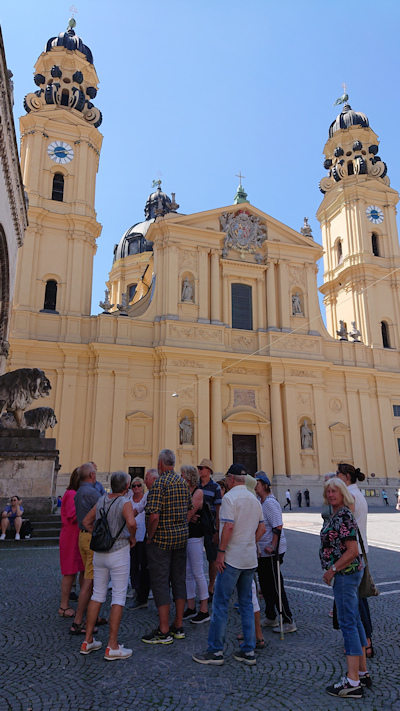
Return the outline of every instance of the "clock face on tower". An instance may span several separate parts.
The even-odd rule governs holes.
[[[382,211],[379,207],[372,205],[371,205],[366,208],[366,213],[368,220],[377,225],[378,224],[382,223],[384,219],[384,215]]]
[[[50,143],[47,149],[47,153],[52,160],[59,164],[63,164],[68,163],[72,160],[74,156],[74,152],[70,145],[65,142],[61,141],[54,141]]]

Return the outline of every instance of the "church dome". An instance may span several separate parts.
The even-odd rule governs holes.
[[[369,127],[369,121],[365,114],[353,110],[349,104],[345,104],[342,111],[332,123],[329,129],[329,138],[331,138],[336,131],[349,128],[354,125],[358,125],[361,127]]]
[[[168,195],[161,191],[160,184],[156,191],[150,194],[146,202],[144,211],[146,220],[149,220],[155,218],[157,214],[165,214],[171,211],[170,207],[171,203],[171,200]],[[159,208],[162,212],[160,213],[156,212]]]
[[[86,56],[87,61],[91,64],[93,64],[93,56],[91,50],[85,45],[80,37],[76,35],[73,29],[70,27],[64,32],[62,32],[56,37],[49,38],[44,51],[49,52],[54,47],[63,46],[68,50],[77,50]]]
[[[140,223],[137,223],[131,227],[125,232],[120,241],[114,248],[114,262],[119,259],[149,251],[152,251],[153,243],[146,240],[146,234],[150,226],[154,222],[154,218]]]

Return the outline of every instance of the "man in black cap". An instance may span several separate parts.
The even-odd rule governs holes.
[[[237,588],[243,632],[243,643],[240,650],[233,655],[235,659],[245,664],[254,665],[256,661],[254,652],[256,639],[251,590],[253,577],[257,566],[257,542],[266,531],[260,504],[256,497],[246,489],[246,471],[241,464],[232,464],[225,477],[229,491],[223,496],[220,514],[220,536],[217,560],[218,573],[215,585],[212,616],[208,639],[208,649],[204,654],[193,654],[194,661],[203,664],[222,665],[224,661],[223,654],[228,614],[229,601],[235,587]]]

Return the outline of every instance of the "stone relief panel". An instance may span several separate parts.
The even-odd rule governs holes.
[[[189,250],[181,250],[179,256],[179,270],[186,268],[192,271],[197,270],[197,252]]]
[[[232,336],[232,347],[244,348],[247,350],[253,350],[255,347],[255,340],[252,336],[237,335],[237,334]]]
[[[304,267],[291,266],[289,269],[289,284],[291,289],[294,286],[301,286],[306,287],[306,273]]]
[[[307,338],[301,339],[294,338],[289,336],[278,342],[276,347],[280,350],[285,350],[298,352],[319,353],[320,351],[320,346],[319,341]]]
[[[264,375],[263,371],[255,369],[256,368],[249,368],[238,366],[240,367],[231,367],[227,368],[225,372],[229,373],[233,373],[251,375]]]
[[[341,411],[343,407],[341,400],[338,398],[331,398],[329,402],[329,406],[332,411],[337,413]]]
[[[311,411],[311,398],[309,393],[298,392],[297,395],[297,407],[298,411],[302,411],[305,410],[307,411]]]
[[[179,391],[179,394],[182,400],[182,401],[189,402],[194,402],[195,398],[195,388],[194,386],[190,386],[183,389]]]
[[[293,377],[316,378],[316,374],[311,371],[299,369],[292,369],[289,371],[289,375]]]
[[[200,342],[213,342],[222,343],[222,331],[215,329],[204,329],[193,327],[177,326],[169,323],[169,337],[176,338],[182,340],[192,340]]]
[[[234,396],[233,407],[242,406],[248,406],[256,408],[256,394],[254,390],[250,389],[234,389]]]
[[[149,390],[145,384],[136,384],[131,388],[131,393],[134,399],[139,400],[144,400],[148,399],[149,394]]]
[[[194,369],[202,368],[204,367],[202,363],[194,360],[186,359],[182,359],[180,360],[176,360],[171,363],[174,366],[181,367],[196,368]]]

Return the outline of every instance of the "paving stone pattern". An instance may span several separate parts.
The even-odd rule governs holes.
[[[265,630],[266,648],[258,653],[256,667],[244,667],[232,657],[238,646],[236,635],[241,630],[239,614],[232,607],[229,619],[224,667],[203,666],[192,662],[191,653],[206,650],[209,623],[198,626],[185,622],[187,637],[168,646],[143,644],[139,638],[157,625],[156,609],[152,600],[147,609],[134,612],[125,609],[120,632],[120,642],[134,648],[133,656],[129,660],[107,663],[100,650],[85,657],[79,654],[81,638],[68,635],[69,621],[58,617],[60,574],[57,550],[35,549],[2,551],[0,566],[2,585],[1,603],[0,711],[121,711],[138,708],[142,711],[269,711],[282,710],[333,711],[345,707],[367,711],[400,710],[398,629],[399,595],[390,593],[399,587],[399,552],[372,548],[370,562],[376,581],[392,583],[381,588],[386,594],[371,601],[376,655],[369,665],[374,685],[360,701],[336,699],[325,694],[325,686],[339,680],[346,667],[341,635],[332,629],[332,622],[327,613],[332,606],[330,588],[315,585],[323,581],[318,558],[318,537],[299,532],[287,531],[288,551],[283,567],[289,599],[299,631],[286,636],[284,642],[270,630]],[[107,627],[101,627],[96,637],[103,641],[103,651],[107,641]],[[101,612],[109,612],[110,594]]]

